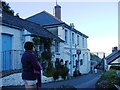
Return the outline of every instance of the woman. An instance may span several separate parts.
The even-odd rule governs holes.
[[[26,90],[36,90],[37,89],[36,84],[37,80],[37,76],[34,72],[34,70],[40,71],[41,70],[38,64],[38,62],[34,53],[33,52],[33,48],[34,46],[32,42],[26,42],[24,45],[25,52],[24,53],[21,60],[22,64],[22,70],[23,68],[22,77],[23,81],[24,79],[25,85]]]

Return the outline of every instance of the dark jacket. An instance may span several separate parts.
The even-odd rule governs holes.
[[[22,74],[22,79],[25,80],[36,80],[37,78],[36,74],[34,74],[34,68],[36,70],[40,70],[40,68],[37,61],[35,54],[31,51],[25,51],[23,55],[21,60],[22,64],[23,71]]]

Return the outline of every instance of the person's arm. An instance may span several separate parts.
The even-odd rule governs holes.
[[[38,62],[38,64],[41,70],[42,70],[42,66],[40,62]]]

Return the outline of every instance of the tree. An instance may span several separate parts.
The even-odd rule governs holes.
[[[2,9],[3,11],[8,13],[9,14],[13,15],[14,17],[14,9],[13,11],[9,5],[9,3],[7,3],[4,1],[0,1],[0,6],[2,3]],[[19,17],[19,16],[18,12],[15,16],[18,17]]]
[[[9,5],[9,4],[4,1],[2,1],[2,10],[12,15],[14,15],[14,12]]]

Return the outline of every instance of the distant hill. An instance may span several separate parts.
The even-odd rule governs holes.
[[[101,58],[96,55],[92,53],[90,53],[90,60],[100,62],[101,60]]]

